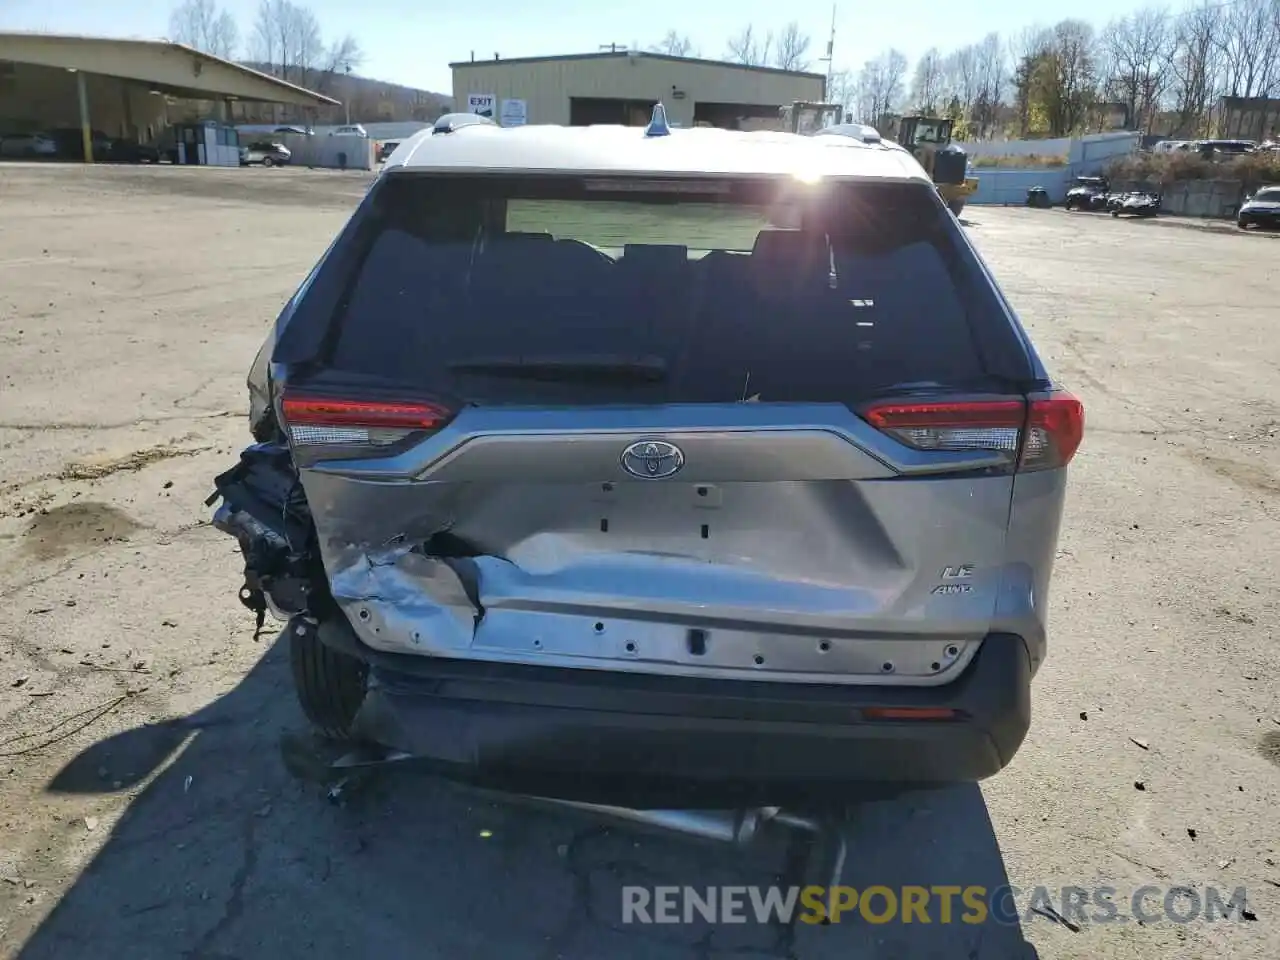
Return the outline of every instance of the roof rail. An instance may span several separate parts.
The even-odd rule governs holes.
[[[478,114],[468,113],[454,113],[443,115],[434,122],[432,129],[432,135],[452,133],[467,126],[485,125],[490,126],[497,126],[492,118]]]

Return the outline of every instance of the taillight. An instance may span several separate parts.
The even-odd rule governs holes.
[[[1073,457],[1082,439],[1083,427],[1083,409],[1079,400],[1067,392],[1056,392],[1045,397],[1028,401],[1008,398],[964,401],[890,401],[873,404],[863,412],[863,417],[874,426],[906,445],[918,450],[945,452],[984,451],[1002,454],[1021,471],[1042,470],[1066,465]]]
[[[446,407],[432,402],[347,399],[286,392],[281,401],[283,419],[295,452],[308,452],[327,457],[343,457],[376,456],[392,452],[400,442],[414,435],[439,429],[449,422],[454,413]]]
[[[1081,401],[1067,391],[1058,391],[1045,398],[1033,400],[1029,405],[1026,433],[1019,468],[1024,471],[1043,469],[1065,466],[1073,458],[1083,439],[1084,413]]]

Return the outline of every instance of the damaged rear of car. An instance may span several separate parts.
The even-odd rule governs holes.
[[[285,619],[303,711],[325,735],[432,762],[458,778],[535,792],[632,803],[774,801],[854,790],[881,795],[924,785],[983,779],[1007,765],[1029,726],[1031,678],[1044,656],[1046,596],[1064,494],[1065,468],[1081,439],[1080,403],[1054,387],[989,274],[924,176],[803,180],[786,176],[415,169],[411,164],[388,169],[281,316],[250,377],[256,444],[217,483],[215,524],[238,538],[246,559],[245,604]]]

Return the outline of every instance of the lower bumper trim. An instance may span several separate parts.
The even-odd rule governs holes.
[[[962,677],[944,687],[904,688],[795,685],[610,674],[606,672],[522,667],[380,654],[362,649],[371,666],[369,691],[355,724],[359,737],[431,763],[448,776],[499,789],[627,806],[702,807],[752,803],[821,806],[827,800],[891,796],[912,789],[985,779],[1005,767],[1021,744],[1030,723],[1030,662],[1025,642],[1015,635],[990,634]],[[900,719],[915,711],[956,710],[952,719]],[[886,719],[867,720],[862,712],[883,708]],[[333,628],[321,627],[321,638],[333,642]]]

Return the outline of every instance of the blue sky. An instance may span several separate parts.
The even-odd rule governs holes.
[[[706,0],[697,9],[687,0],[650,0],[617,5],[579,0],[497,0],[459,5],[421,0],[309,0],[326,36],[353,33],[366,53],[363,75],[447,93],[452,88],[448,62],[467,58],[473,48],[477,57],[546,55],[592,51],[609,42],[646,47],[674,28],[690,36],[706,58],[721,57],[726,39],[747,24],[778,30],[793,18],[812,36],[814,57],[823,55],[833,9],[829,0],[792,0],[784,5],[768,0]],[[991,29],[1010,34],[1033,22],[1048,23],[1071,15],[1099,23],[1129,8],[1096,0],[1055,0],[1034,6],[1017,0],[983,0],[979,3],[938,0],[870,4],[863,0],[848,0],[837,11],[835,65],[854,68],[886,47],[896,46],[912,58],[933,45],[944,50],[978,40]],[[164,37],[173,4],[165,0],[136,0],[119,4],[104,0],[0,0],[0,29],[147,37]],[[242,34],[249,32],[258,0],[224,0],[222,5],[240,20]]]

